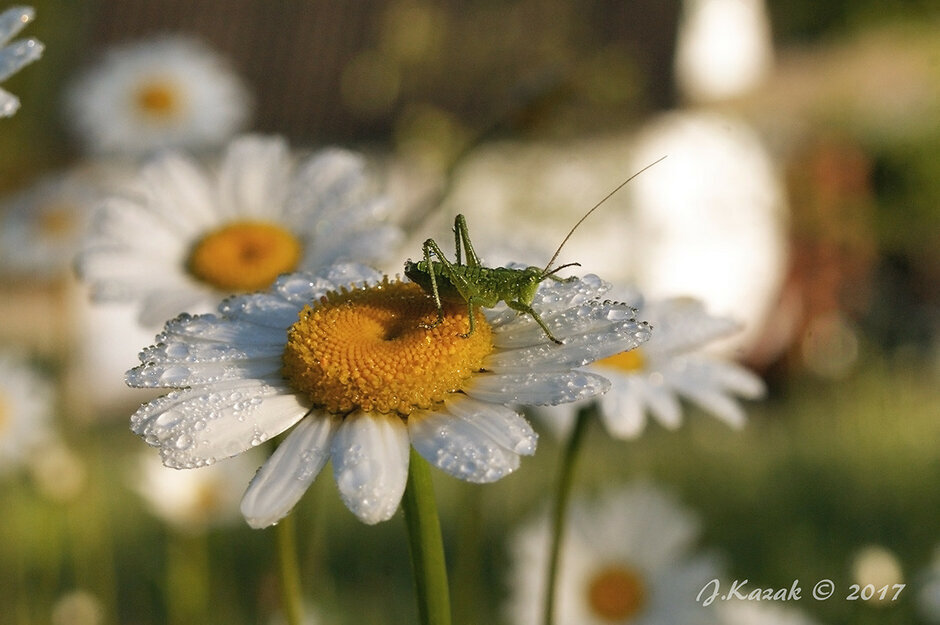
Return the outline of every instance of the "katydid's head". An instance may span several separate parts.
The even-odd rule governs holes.
[[[651,167],[662,161],[667,156],[663,156],[638,171],[629,177],[610,192],[582,216],[571,229],[562,241],[549,261],[544,268],[540,270],[541,281],[552,276],[561,269],[571,266],[581,266],[577,263],[568,263],[552,269],[552,265],[557,259],[561,251],[575,231],[586,219],[590,215],[629,182],[642,173]]]

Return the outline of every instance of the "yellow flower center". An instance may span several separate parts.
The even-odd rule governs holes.
[[[45,207],[38,215],[37,225],[36,229],[41,237],[54,240],[66,238],[74,233],[77,225],[72,208],[66,205],[54,205]]]
[[[595,364],[602,367],[614,369],[627,372],[635,372],[643,370],[646,364],[644,355],[640,348],[635,348],[629,351],[621,352],[605,358],[596,361]]]
[[[589,582],[587,589],[587,596],[589,607],[596,616],[603,620],[614,622],[623,622],[638,615],[644,607],[646,600],[646,591],[644,582],[641,576],[629,568],[619,565],[612,565],[597,572]]]
[[[357,409],[407,416],[415,410],[430,408],[461,388],[467,379],[481,370],[484,358],[493,350],[491,328],[481,312],[476,311],[475,332],[463,339],[468,323],[464,302],[444,305],[443,321],[434,328],[423,327],[436,321],[437,313],[434,301],[414,283],[391,282],[386,278],[381,285],[330,293],[314,306],[306,306],[299,314],[299,319],[289,330],[283,358],[283,374],[295,390],[306,394],[314,405],[336,414],[344,414]]]
[[[278,275],[295,270],[302,256],[302,246],[296,236],[276,224],[258,221],[238,221],[230,224],[208,234],[196,243],[188,260],[188,269],[192,275],[220,290],[231,292],[244,292],[261,290],[271,285]]]
[[[167,119],[176,116],[180,111],[183,104],[180,90],[169,80],[153,80],[141,84],[134,95],[138,109],[146,116],[155,119]]]

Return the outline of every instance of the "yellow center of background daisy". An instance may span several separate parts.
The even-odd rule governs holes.
[[[136,103],[140,111],[149,117],[158,119],[174,117],[182,107],[182,100],[179,91],[172,82],[168,81],[153,80],[142,84],[135,93]]]
[[[587,590],[587,598],[591,611],[601,619],[612,622],[623,622],[634,617],[640,613],[646,603],[646,591],[642,577],[629,568],[621,566],[611,566],[601,570],[590,580]]]
[[[41,238],[56,239],[62,239],[73,233],[76,229],[77,224],[74,217],[75,211],[70,207],[66,205],[54,205],[45,207],[38,215],[37,229]]]
[[[283,373],[295,390],[306,394],[315,405],[332,413],[343,414],[357,409],[406,415],[418,409],[430,408],[461,387],[468,378],[481,369],[483,360],[493,350],[491,328],[481,312],[476,312],[475,332],[465,339],[460,336],[468,327],[466,303],[444,304],[443,322],[430,329],[421,326],[435,322],[437,315],[435,302],[414,283],[390,282],[386,279],[381,285],[329,294],[313,307],[307,306],[299,313],[299,320],[289,330],[283,358]]]
[[[241,221],[232,223],[205,236],[194,246],[188,261],[188,271],[198,279],[220,290],[231,292],[245,292],[265,289],[272,284],[278,275],[295,270],[302,256],[302,247],[297,237],[280,226],[271,223],[258,221]]]
[[[640,348],[635,348],[629,351],[622,352],[596,361],[595,364],[601,367],[616,369],[628,372],[635,372],[645,369],[645,358]]]

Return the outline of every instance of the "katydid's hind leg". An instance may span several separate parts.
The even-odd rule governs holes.
[[[538,324],[545,333],[548,338],[558,345],[563,344],[563,342],[554,336],[546,324],[535,310],[529,305],[519,301],[507,301],[508,306],[513,309],[530,315]]]
[[[461,242],[465,253],[467,261],[466,265],[472,267],[477,267],[481,265],[480,261],[474,250],[469,236],[469,232],[466,220],[462,214],[458,214],[455,220],[455,231],[457,255],[459,265],[460,256]]]

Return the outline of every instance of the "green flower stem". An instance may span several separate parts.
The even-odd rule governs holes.
[[[433,490],[429,464],[411,447],[407,482],[402,501],[402,506],[408,531],[410,551],[421,625],[449,625],[451,621],[449,591],[443,543]]]
[[[279,564],[279,569],[282,603],[282,608],[285,620],[288,625],[301,625],[303,618],[303,602],[301,589],[299,565],[297,555],[295,525],[293,515],[288,515],[275,526]]]
[[[566,525],[566,514],[572,486],[575,465],[588,424],[595,411],[594,403],[578,410],[574,427],[567,442],[561,462],[551,519],[552,526],[544,610],[544,625],[553,625],[558,568],[561,545]]]

